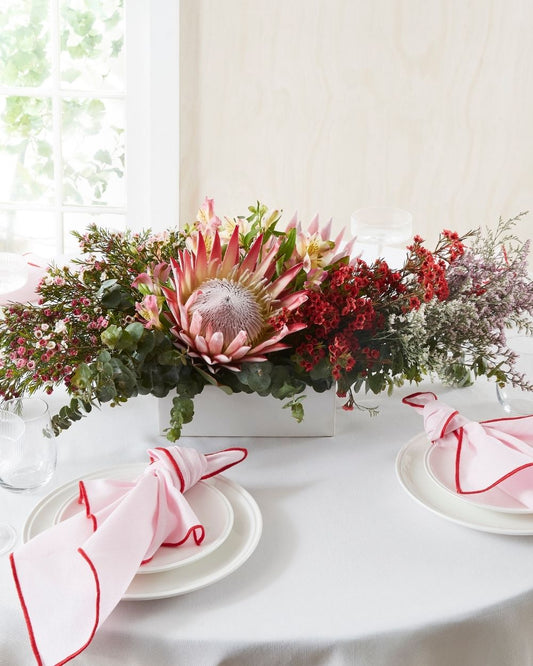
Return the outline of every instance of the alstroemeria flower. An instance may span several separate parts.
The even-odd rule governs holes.
[[[205,245],[209,248],[211,247],[214,235],[218,231],[222,224],[221,219],[214,213],[214,200],[206,197],[197,214],[197,218],[192,226],[192,230],[189,234],[186,240],[186,246],[192,252],[196,252],[198,247],[198,235],[203,234]]]
[[[140,317],[144,320],[144,324],[145,328],[150,329],[154,328],[159,330],[163,328],[160,318],[161,304],[162,299],[158,299],[157,295],[151,294],[147,294],[140,303],[135,303],[135,308]]]
[[[307,230],[303,229],[301,222],[297,221],[296,215],[289,223],[286,229],[296,228],[296,238],[295,251],[292,262],[301,261],[307,276],[306,286],[320,284],[327,274],[324,269],[345,257],[349,258],[355,238],[341,246],[345,230],[344,227],[334,240],[330,239],[332,223],[331,219],[325,227],[321,229],[319,225],[319,218],[317,214],[312,220]]]
[[[154,294],[162,296],[161,285],[166,283],[169,279],[171,268],[166,262],[162,262],[155,265],[151,268],[149,273],[140,273],[133,282],[132,286],[138,289],[143,294]]]

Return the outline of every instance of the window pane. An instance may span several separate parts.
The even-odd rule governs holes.
[[[125,221],[125,216],[117,214],[105,214],[65,213],[64,218],[64,253],[68,256],[75,256],[79,255],[79,246],[76,238],[71,235],[72,231],[84,233],[90,223],[95,223],[103,227],[117,231],[124,231],[126,226]]]
[[[60,3],[61,65],[61,84],[63,88],[120,90],[124,90],[123,23],[123,0],[68,0]]]
[[[51,65],[49,37],[49,0],[11,0],[2,3],[0,14],[0,84],[7,86],[38,86],[47,83],[50,75]]]
[[[51,100],[36,97],[14,96],[0,96],[0,103],[0,172],[3,176],[0,180],[0,201],[52,202],[53,198],[54,168],[52,154],[52,117]]]
[[[56,230],[56,219],[53,213],[26,211],[0,211],[0,250],[20,253],[31,252],[44,257],[52,257],[56,252],[55,236]]]
[[[124,164],[125,159],[124,104],[123,100],[82,99],[77,98],[63,101],[63,150],[64,172],[63,180],[64,194],[64,203],[83,205],[102,205],[123,206],[125,201]]]

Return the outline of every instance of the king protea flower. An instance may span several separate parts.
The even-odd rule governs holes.
[[[266,355],[290,347],[282,341],[289,334],[304,328],[304,324],[283,324],[275,329],[271,322],[280,315],[296,308],[307,299],[305,291],[290,292],[288,288],[303,266],[299,262],[274,280],[275,260],[278,246],[275,242],[267,248],[262,246],[263,236],[258,236],[244,258],[240,258],[239,227],[236,227],[223,254],[219,233],[215,232],[209,255],[203,234],[199,232],[196,252],[189,250],[180,251],[177,260],[171,260],[173,276],[171,280],[172,288],[163,287],[163,292],[170,311],[169,315],[176,346],[186,350],[188,355],[203,359],[211,372],[220,367],[238,371],[243,362],[266,360]]]

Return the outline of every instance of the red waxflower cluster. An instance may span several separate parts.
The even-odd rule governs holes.
[[[450,295],[446,278],[447,265],[455,260],[464,253],[465,248],[459,237],[458,233],[447,230],[443,230],[441,237],[441,244],[434,253],[421,245],[424,241],[419,235],[415,236],[413,243],[406,248],[412,253],[407,268],[416,268],[417,279],[423,290],[423,300],[428,303],[435,297],[442,302]]]
[[[366,377],[378,362],[387,362],[382,356],[382,347],[380,336],[375,334],[385,327],[385,315],[402,314],[419,308],[422,301],[428,302],[435,298],[442,301],[450,295],[446,275],[447,266],[464,253],[465,249],[457,233],[446,230],[442,234],[436,250],[432,252],[425,248],[421,237],[415,236],[412,244],[407,249],[409,253],[404,267],[399,271],[393,271],[384,260],[378,260],[371,266],[359,258],[353,264],[343,265],[331,270],[319,289],[308,291],[308,300],[289,316],[290,321],[305,322],[306,328],[299,334],[300,342],[295,346],[296,360],[306,372],[310,372],[324,359],[328,362],[334,379],[338,380],[342,374],[354,370],[362,377]]]
[[[379,342],[374,339],[374,333],[384,327],[385,319],[381,311],[384,304],[398,301],[399,308],[403,310],[418,306],[419,302],[403,298],[407,289],[399,272],[391,270],[384,260],[370,266],[360,259],[353,265],[343,265],[332,271],[320,286],[320,290],[309,290],[307,301],[290,317],[292,321],[304,322],[308,325],[301,333],[301,341],[295,348],[297,360],[304,370],[310,372],[324,357],[330,363],[333,378],[337,380],[343,371],[351,371],[358,363],[363,374],[380,358]]]

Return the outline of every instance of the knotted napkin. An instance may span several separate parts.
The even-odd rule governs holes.
[[[525,507],[533,508],[533,422],[533,415],[496,419],[478,422],[469,420],[453,408],[442,402],[431,392],[419,392],[406,397],[402,401],[406,404],[419,409],[424,419],[424,426],[427,436],[436,446],[451,448],[455,453],[455,484],[457,493],[466,495],[482,493],[498,486],[503,491],[514,498]]]
[[[205,455],[191,448],[173,446],[148,450],[151,462],[137,479],[131,482],[106,479],[87,480],[79,482],[79,502],[85,505],[85,510],[41,533],[10,555],[13,576],[26,622],[33,651],[38,663],[47,666],[64,664],[88,647],[96,631],[120,600],[141,564],[150,560],[160,546],[179,546],[191,538],[200,545],[206,533],[183,494],[200,480],[211,477],[242,461],[247,455],[246,449],[233,448]]]

